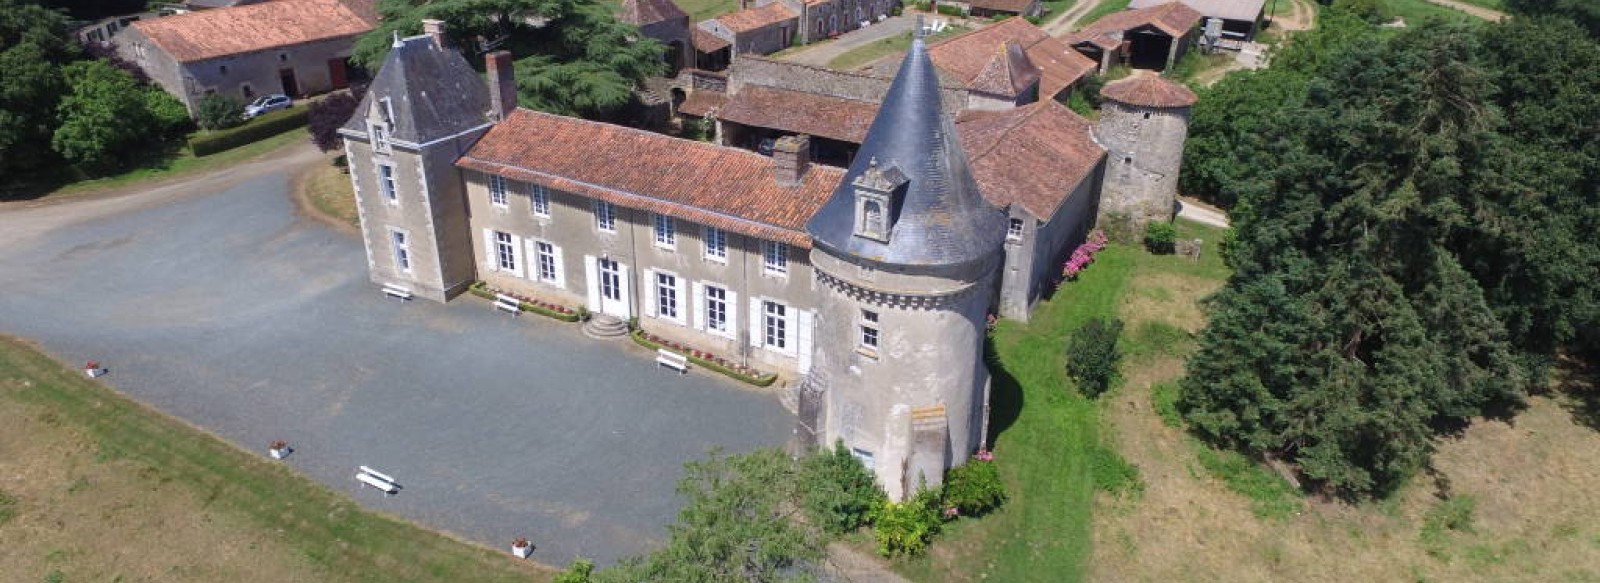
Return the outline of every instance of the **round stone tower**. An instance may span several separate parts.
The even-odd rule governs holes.
[[[839,439],[870,467],[892,500],[902,500],[923,486],[938,487],[947,468],[964,463],[983,441],[989,376],[982,357],[987,312],[991,304],[1008,224],[1006,213],[983,199],[968,169],[968,163],[950,119],[942,113],[936,72],[918,35],[840,186],[806,227],[812,237],[818,311],[812,369],[800,388],[801,426],[825,447]]]
[[[1097,136],[1108,152],[1097,223],[1110,234],[1126,239],[1140,237],[1149,221],[1171,221],[1176,209],[1177,184],[1191,108],[1197,96],[1186,87],[1152,74],[1138,74],[1107,84],[1101,90],[1102,100]]]

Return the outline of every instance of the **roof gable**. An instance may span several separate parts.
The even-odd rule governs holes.
[[[619,20],[640,27],[656,23],[675,20],[687,21],[688,14],[670,0],[623,0],[619,8]]]
[[[1096,63],[1022,18],[1014,17],[980,29],[944,40],[929,47],[928,52],[936,66],[958,78],[968,86],[983,73],[993,59],[996,50],[1010,40],[1018,44],[1040,77],[1040,90],[1042,95],[1053,96],[1077,82],[1096,67]]]
[[[1093,139],[1091,123],[1059,103],[1047,100],[1014,109],[994,112],[969,112],[960,118],[956,126],[971,161],[972,172],[986,199],[997,207],[1017,205],[1037,219],[1049,220],[1079,185],[1088,178],[1105,155],[1105,149]]]

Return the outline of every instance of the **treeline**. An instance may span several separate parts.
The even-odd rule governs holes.
[[[191,128],[190,119],[182,103],[136,76],[136,70],[110,55],[93,56],[69,33],[70,19],[64,11],[21,0],[0,0],[0,89],[0,173],[9,181],[21,176],[51,171],[67,163],[94,170],[125,162],[154,143],[165,141]]]
[[[1186,191],[1230,208],[1236,231],[1223,252],[1235,275],[1208,303],[1209,321],[1181,389],[1180,406],[1194,430],[1222,445],[1291,461],[1314,486],[1341,495],[1384,495],[1427,464],[1436,436],[1458,429],[1475,416],[1510,414],[1532,393],[1546,387],[1558,357],[1595,351],[1600,318],[1600,45],[1588,29],[1563,16],[1525,14],[1499,24],[1424,22],[1402,31],[1376,28],[1337,4],[1319,15],[1318,30],[1295,36],[1267,70],[1232,75],[1200,94],[1181,181]]]

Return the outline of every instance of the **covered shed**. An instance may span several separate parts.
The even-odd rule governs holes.
[[[1223,40],[1246,41],[1253,40],[1260,28],[1264,17],[1265,0],[1180,0],[1186,5],[1198,12],[1205,18],[1216,18],[1222,21],[1221,31]],[[1129,7],[1135,9],[1156,6],[1171,0],[1131,0]]]
[[[1168,2],[1153,6],[1113,13],[1064,38],[1065,42],[1081,54],[1098,62],[1101,73],[1118,64],[1127,64],[1135,68],[1163,70],[1173,65],[1195,41],[1202,14],[1180,2]]]

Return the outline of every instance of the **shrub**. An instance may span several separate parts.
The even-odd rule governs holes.
[[[185,106],[175,98],[159,88],[152,87],[146,89],[143,96],[145,108],[151,119],[153,137],[164,139],[178,137],[188,132],[194,125]]]
[[[1000,506],[1007,497],[996,464],[992,461],[984,461],[972,458],[966,465],[952,468],[946,473],[944,488],[944,505],[958,509],[962,515],[980,516]]]
[[[321,151],[328,152],[342,147],[342,140],[337,132],[353,115],[360,101],[359,88],[349,93],[335,93],[308,105],[308,127],[312,141]]]
[[[1157,254],[1173,254],[1177,236],[1175,226],[1169,222],[1155,222],[1147,225],[1144,237],[1144,245],[1151,252]]]
[[[1094,398],[1108,390],[1116,376],[1120,358],[1117,343],[1124,324],[1115,318],[1108,322],[1096,318],[1089,321],[1073,333],[1068,342],[1067,374],[1076,381],[1079,389],[1086,396]]]
[[[964,12],[960,7],[941,4],[937,6],[937,13],[942,15],[953,16],[965,16]]]
[[[1333,5],[1355,15],[1370,24],[1381,24],[1393,21],[1395,16],[1385,0],[1334,0]]]
[[[873,510],[886,502],[886,496],[876,485],[873,474],[862,465],[840,440],[833,448],[805,458],[800,462],[798,481],[802,506],[811,522],[829,534],[840,534],[856,530],[866,524]]]
[[[932,4],[931,0],[922,0],[914,3],[914,5],[917,10],[925,12],[932,10]]]
[[[591,560],[580,558],[574,561],[566,570],[556,575],[552,583],[591,583],[595,565]]]
[[[925,488],[904,503],[884,503],[873,512],[872,519],[879,554],[886,557],[918,555],[925,551],[929,542],[939,530],[942,522],[939,505],[939,491]]]
[[[196,121],[201,129],[210,130],[219,130],[239,126],[245,121],[243,117],[245,104],[233,97],[217,94],[211,94],[202,98],[198,105],[196,115]]]
[[[251,143],[295,129],[306,126],[308,110],[302,106],[270,113],[253,119],[246,125],[229,129],[203,133],[189,140],[189,146],[195,157],[204,156]]]

